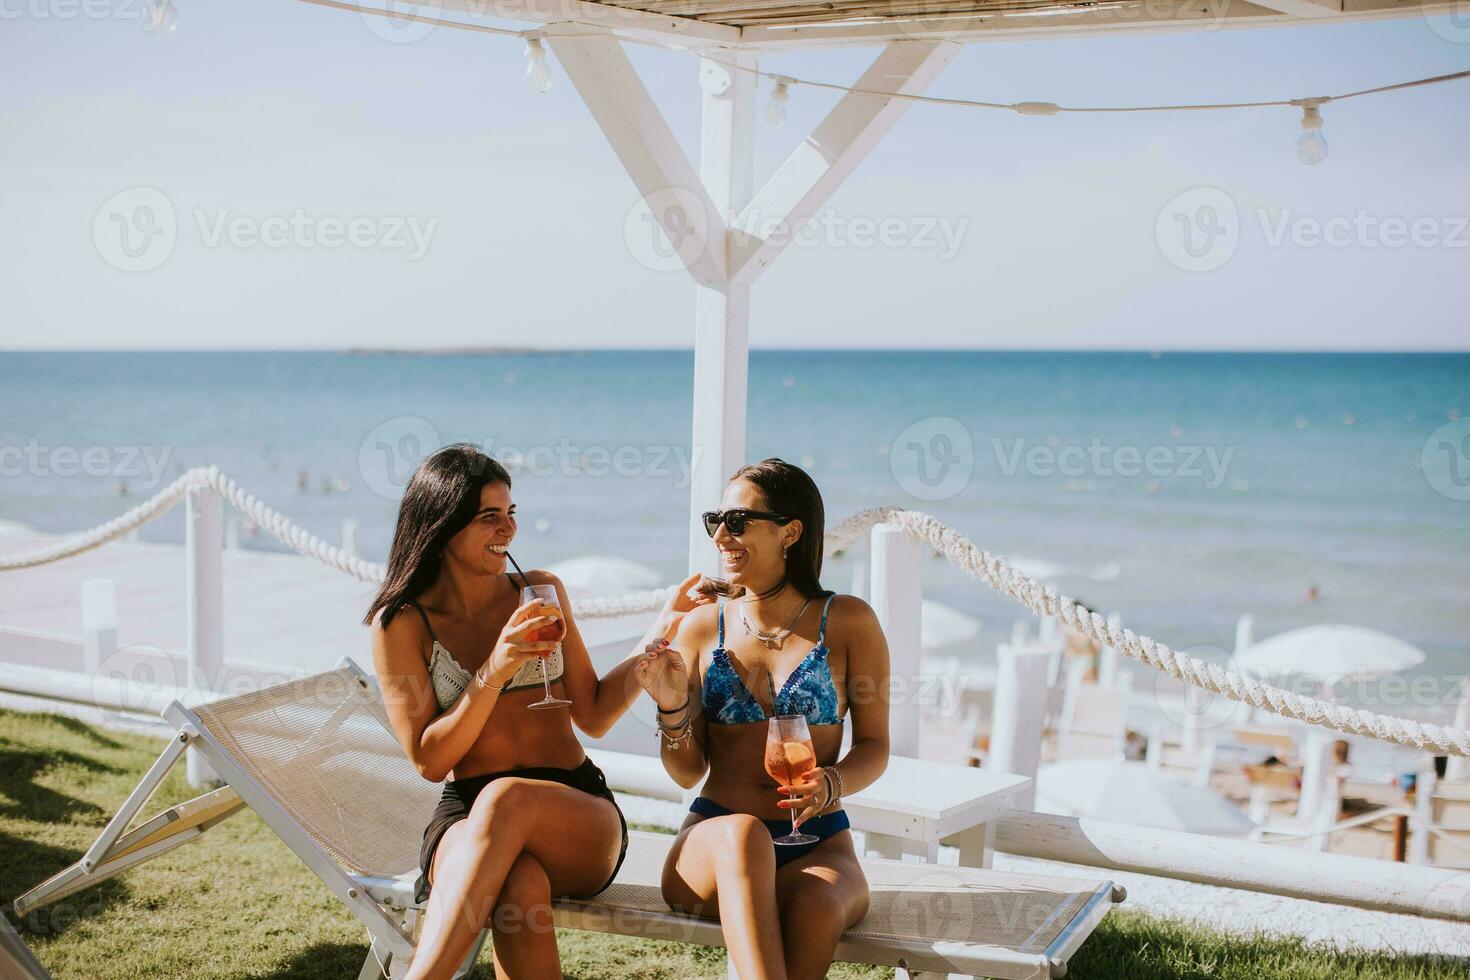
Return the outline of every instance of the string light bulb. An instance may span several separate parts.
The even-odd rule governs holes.
[[[1303,109],[1303,114],[1300,125],[1301,131],[1296,143],[1296,152],[1298,160],[1305,165],[1318,165],[1328,156],[1328,145],[1322,133],[1322,120],[1318,101],[1309,99],[1299,102]]]
[[[152,0],[148,10],[148,15],[143,26],[145,31],[160,36],[173,35],[178,29],[178,17],[176,9],[170,0]]]
[[[546,61],[546,53],[539,35],[527,36],[525,51],[526,63],[525,78],[531,89],[538,94],[545,94],[553,87],[553,79]]]
[[[766,125],[773,130],[778,130],[784,126],[786,119],[786,105],[788,100],[790,80],[784,76],[777,76],[766,108],[765,117]]]

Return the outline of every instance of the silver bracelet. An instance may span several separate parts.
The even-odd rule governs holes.
[[[821,767],[829,780],[829,794],[831,790],[831,783],[836,782],[836,793],[829,798],[822,812],[830,810],[841,801],[844,789],[842,775],[835,765]]]
[[[677,749],[685,742],[692,738],[692,723],[686,718],[682,724],[682,731],[674,729],[678,733],[674,735],[669,734],[670,729],[666,728],[663,723],[659,721],[655,734],[661,741],[664,747],[670,749]]]
[[[503,692],[504,685],[497,687],[485,681],[485,680],[477,670],[473,675],[473,679],[477,687],[494,691],[498,694]]]

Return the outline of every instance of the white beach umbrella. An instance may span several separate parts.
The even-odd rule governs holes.
[[[1039,811],[1081,817],[1090,817],[1154,828],[1218,836],[1245,836],[1255,827],[1251,820],[1229,800],[1208,788],[1193,785],[1177,777],[1149,768],[1145,763],[1107,760],[1062,761],[1041,767],[1036,778],[1036,807]]]
[[[926,651],[937,651],[950,646],[969,643],[978,639],[982,625],[980,619],[937,600],[923,599],[921,610],[921,646]]]
[[[647,566],[619,556],[592,555],[576,557],[550,565],[548,570],[559,577],[570,591],[624,592],[658,588],[666,584],[658,572]]]
[[[1343,624],[1322,624],[1286,631],[1254,644],[1234,660],[1238,667],[1259,675],[1292,674],[1315,678],[1320,680],[1388,674],[1415,667],[1425,660],[1424,652],[1401,640],[1373,629]]]

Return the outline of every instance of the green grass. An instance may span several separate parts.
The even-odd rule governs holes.
[[[245,811],[179,849],[29,917],[21,933],[58,980],[110,978],[354,978],[367,951],[366,932],[252,812]],[[64,717],[0,711],[0,899],[8,913],[14,897],[78,858],[163,747],[158,740],[107,732]],[[1467,965],[1430,959],[1338,954],[1286,940],[1226,938],[1184,925],[1120,911],[1112,914],[1072,961],[1072,977],[1141,980],[1330,980],[1347,977],[1365,980],[1464,980]],[[657,980],[724,977],[721,949],[559,931],[565,975],[585,979],[635,976]],[[190,796],[180,766],[162,787],[153,805],[176,802]],[[839,964],[830,975],[845,978],[890,977],[891,970]],[[476,977],[494,976],[486,952]]]

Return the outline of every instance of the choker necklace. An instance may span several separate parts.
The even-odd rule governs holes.
[[[783,627],[770,631],[762,630],[752,626],[742,608],[741,615],[742,624],[747,634],[753,636],[769,649],[775,649],[779,647],[790,633],[794,625],[810,603],[809,597],[796,611]]]
[[[756,593],[751,590],[747,590],[747,594],[741,601],[745,603],[772,599],[785,589],[788,583],[787,579],[783,577],[778,583],[764,592]]]

